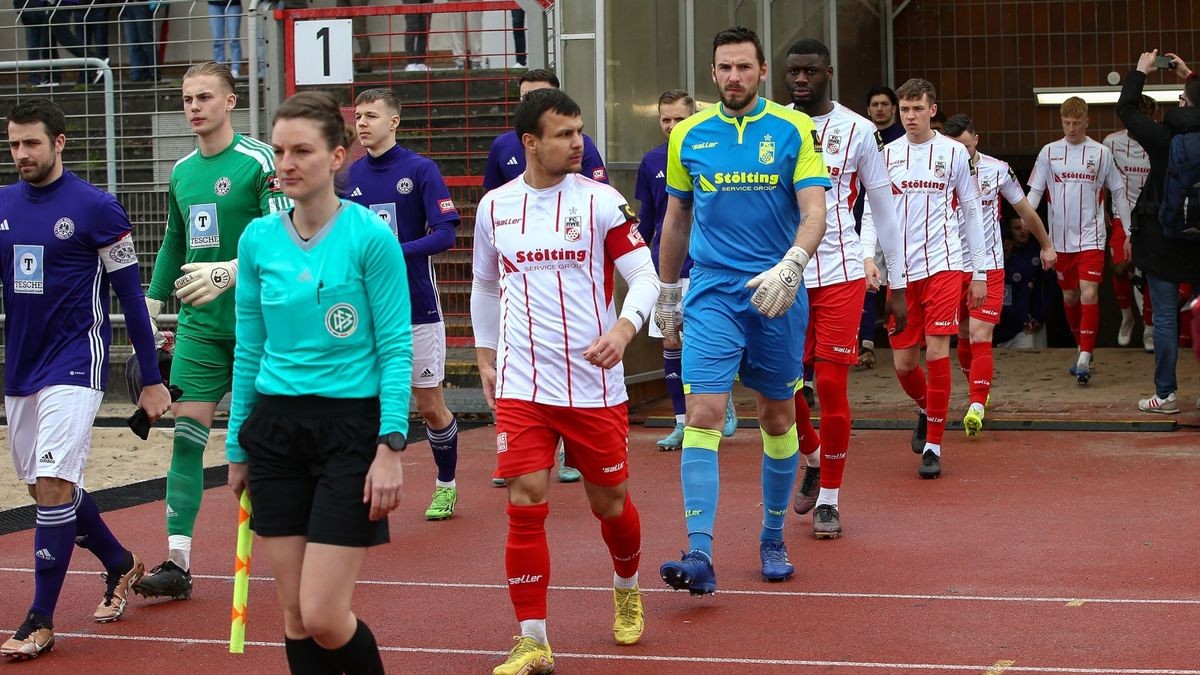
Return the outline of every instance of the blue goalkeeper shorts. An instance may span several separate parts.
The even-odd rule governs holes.
[[[744,385],[773,400],[785,400],[793,398],[795,382],[802,377],[802,362],[809,312],[807,292],[799,292],[796,301],[783,316],[773,319],[764,318],[749,302],[754,290],[745,288],[745,284],[756,275],[722,270],[703,269],[696,265],[692,270],[689,288],[684,304],[682,372],[686,393],[725,393],[731,390],[736,374]]]

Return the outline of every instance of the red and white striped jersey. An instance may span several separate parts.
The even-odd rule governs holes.
[[[1130,137],[1127,130],[1120,130],[1105,137],[1102,142],[1111,152],[1118,169],[1123,176],[1127,200],[1131,210],[1134,207],[1150,171],[1150,162],[1148,156],[1143,148],[1137,141]]]
[[[985,244],[985,261],[987,270],[1004,269],[1004,258],[1002,234],[1002,210],[1000,200],[1001,196],[1012,205],[1025,198],[1021,185],[1009,165],[1003,161],[978,151],[974,162],[981,201]],[[958,208],[958,217],[960,225],[960,243],[965,253],[970,251],[964,228],[962,211]]]
[[[1113,161],[1111,151],[1103,145],[1090,138],[1086,138],[1082,143],[1073,144],[1061,139],[1048,144],[1042,148],[1036,161],[1029,183],[1031,204],[1036,207],[1043,193],[1047,196],[1048,228],[1052,243],[1058,252],[1072,253],[1087,250],[1103,250],[1106,240],[1106,230],[1102,210],[1103,189],[1107,188],[1112,193],[1124,193],[1124,180]]]
[[[932,139],[923,143],[912,143],[905,134],[884,147],[884,162],[896,197],[897,219],[902,232],[906,279],[910,283],[943,271],[971,271],[973,265],[962,244],[960,221],[956,213],[958,201],[979,200],[978,187],[964,145],[937,133]]]
[[[865,278],[864,259],[859,236],[855,230],[854,203],[866,189],[886,185],[890,182],[882,160],[883,142],[873,123],[835,101],[831,113],[812,118],[820,141],[833,188],[826,191],[826,232],[805,270],[805,286],[810,289]]]
[[[612,406],[627,400],[622,364],[606,370],[592,365],[582,355],[593,341],[616,324],[614,289],[616,260],[645,244],[637,230],[637,217],[614,187],[572,173],[556,186],[540,190],[529,187],[522,176],[485,194],[477,207],[473,256],[473,274],[481,280],[500,282],[500,331],[498,339],[496,397],[529,401],[548,405],[587,408]]]

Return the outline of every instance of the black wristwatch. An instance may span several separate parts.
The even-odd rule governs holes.
[[[407,440],[404,434],[399,432],[390,432],[379,436],[377,440],[377,445],[385,445],[391,450],[395,452],[401,452],[406,448]]]

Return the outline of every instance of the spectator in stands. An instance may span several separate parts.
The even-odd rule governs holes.
[[[208,0],[208,11],[213,39],[213,61],[217,63],[228,63],[234,79],[242,76],[240,66],[242,59],[242,49],[240,37],[240,30],[242,15],[241,0]],[[227,41],[229,46],[227,59],[226,48]]]
[[[110,42],[109,35],[109,8],[103,5],[111,0],[86,0],[87,8],[83,13],[83,22],[81,28],[81,37],[86,47],[95,57],[108,60]],[[99,2],[101,6],[94,6]]]
[[[75,27],[81,20],[83,16],[83,11],[80,7],[81,0],[59,0],[58,5],[49,11],[49,19],[51,36],[50,53],[50,58],[56,58],[56,46],[60,46],[72,56],[78,58],[97,55],[88,54],[83,42],[83,38]],[[79,68],[78,84],[85,84],[88,79],[87,68]],[[94,76],[93,82],[99,82],[102,76],[102,71],[97,71]]]
[[[129,47],[129,79],[136,82],[145,81],[155,82],[161,79],[157,66],[157,47],[153,14],[149,1],[128,1],[120,14],[124,38]]]
[[[372,52],[369,33],[367,33],[366,16],[354,16],[352,20],[352,28],[357,44],[358,55],[354,62],[354,72],[359,73],[371,73],[371,64]],[[336,0],[336,7],[344,7],[367,6],[369,0]]]
[[[405,68],[406,71],[427,71],[426,57],[428,46],[428,36],[430,17],[429,13],[410,13],[405,15],[406,26],[405,41],[405,52],[408,63]],[[404,0],[404,4],[430,4],[433,0]]]
[[[448,14],[450,35],[455,64],[457,69],[465,69],[469,66],[472,69],[484,67],[484,61],[481,56],[482,12],[476,11]],[[438,0],[443,3],[449,0]]]
[[[49,12],[46,11],[47,3],[43,0],[16,0],[13,5],[19,12],[19,22],[25,26],[26,49],[29,61],[49,60],[52,56],[50,46]],[[45,71],[32,71],[29,76],[29,84],[40,87],[54,87],[57,83],[53,76],[53,69]]]
[[[1045,319],[1047,274],[1042,267],[1040,257],[1040,245],[1031,235],[1020,218],[1013,218],[1010,222],[1011,238],[1005,242],[1005,281],[1004,298],[1000,319],[993,332],[993,344],[998,347],[1019,348],[1045,347],[1046,343],[1044,324]]]
[[[521,9],[511,10],[513,37],[513,42],[517,65],[521,67],[527,67],[526,35],[525,28],[525,10]]]

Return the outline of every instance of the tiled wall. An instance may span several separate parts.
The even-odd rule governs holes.
[[[913,0],[895,20],[896,86],[911,77],[925,77],[938,88],[940,109],[948,115],[961,111],[973,117],[980,132],[982,151],[1008,158],[1018,167],[1031,163],[1042,145],[1061,137],[1056,107],[1036,106],[1033,87],[1106,85],[1109,72],[1116,71],[1124,78],[1142,51],[1154,48],[1177,53],[1191,66],[1200,70],[1200,0]],[[1089,135],[1098,141],[1120,126],[1112,106],[1091,106]],[[1174,75],[1151,74],[1147,84],[1167,84],[1180,82]]]

